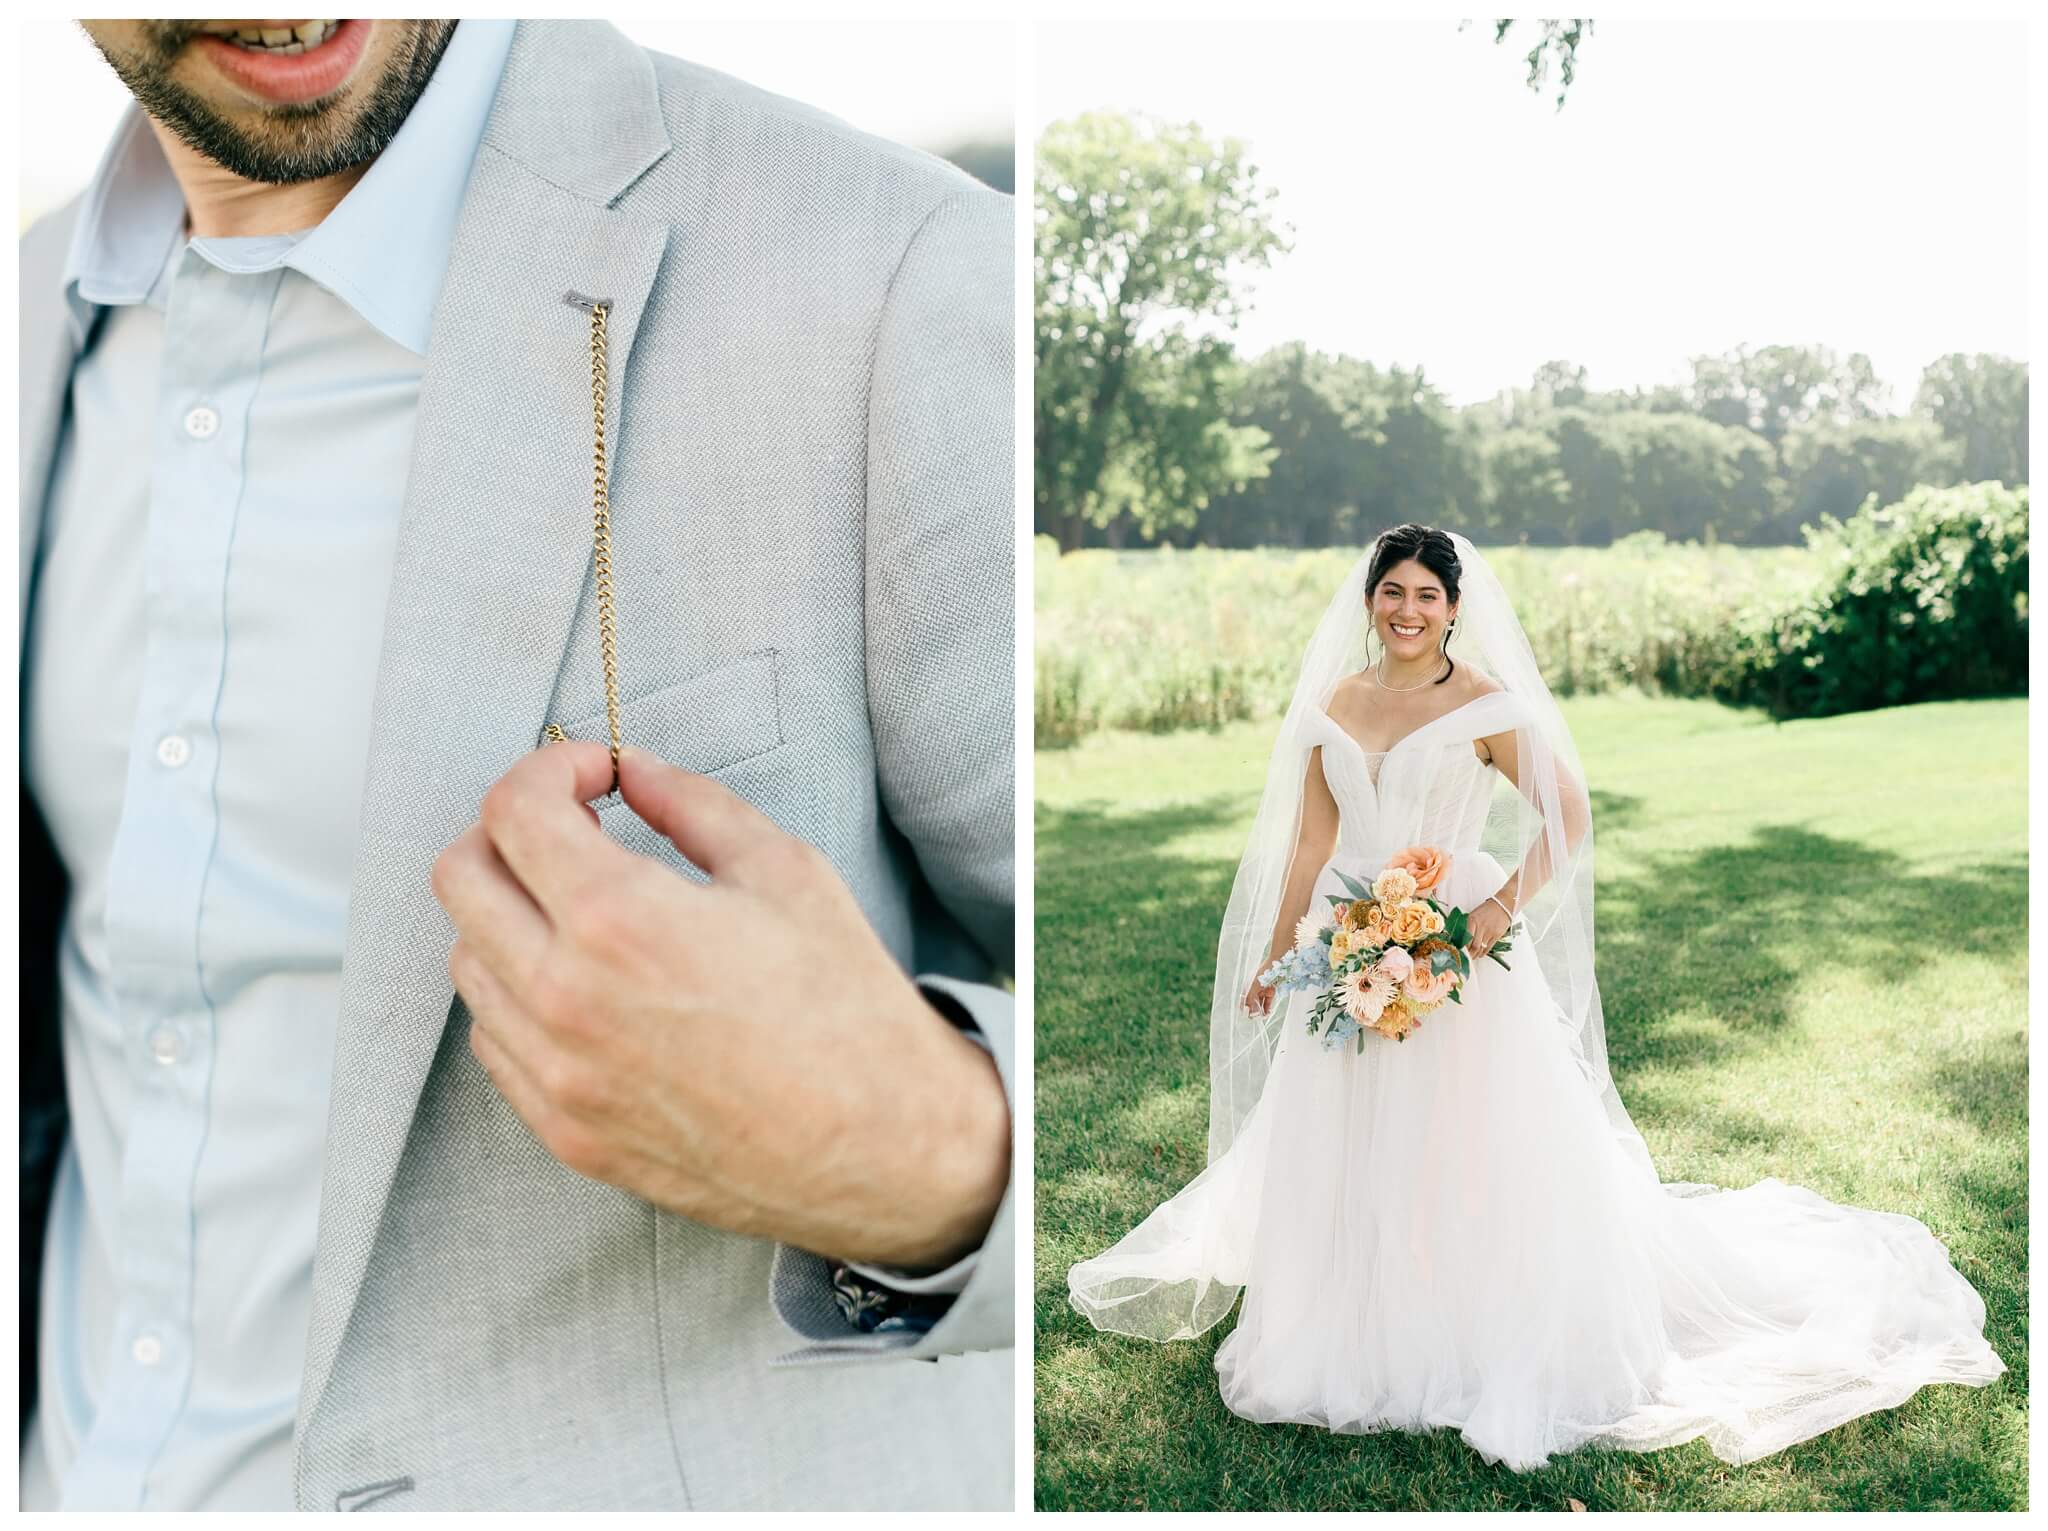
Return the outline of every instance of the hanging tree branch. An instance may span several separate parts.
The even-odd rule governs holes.
[[[1592,19],[1539,19],[1535,24],[1541,29],[1538,39],[1524,58],[1528,68],[1526,83],[1533,93],[1546,89],[1553,57],[1558,65],[1560,83],[1556,105],[1561,110],[1575,74],[1576,52],[1582,40],[1592,34]],[[1510,29],[1517,24],[1514,18],[1496,20],[1495,43],[1504,41]]]

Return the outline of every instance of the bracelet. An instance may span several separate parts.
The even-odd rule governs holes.
[[[1493,902],[1500,906],[1511,922],[1515,917],[1515,913],[1495,895],[1489,895],[1486,901]]]

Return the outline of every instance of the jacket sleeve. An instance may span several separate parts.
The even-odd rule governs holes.
[[[937,1322],[927,1331],[862,1332],[853,1326],[836,1301],[828,1262],[814,1253],[778,1245],[771,1272],[771,1296],[778,1315],[808,1343],[776,1359],[775,1365],[878,1359],[930,1359],[972,1351],[1010,1348],[1014,1342],[1014,1173],[979,1249],[963,1259],[964,1281]],[[970,1013],[994,1059],[1015,1121],[1013,996],[995,987],[929,975],[919,980],[922,987],[941,989]]]
[[[870,378],[865,589],[867,683],[882,806],[911,849],[939,910],[918,935],[918,984],[953,1000],[994,1057],[1014,1122],[1015,998],[987,978],[1014,969],[1016,571],[1013,200],[980,186],[964,186],[930,211],[909,241],[884,299]],[[934,1283],[954,1295],[927,1331],[862,1332],[840,1311],[825,1259],[784,1245],[776,1250],[770,1292],[781,1319],[809,1343],[776,1363],[939,1357],[1014,1344],[1014,1175],[981,1247]]]

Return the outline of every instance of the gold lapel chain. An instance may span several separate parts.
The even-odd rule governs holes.
[[[572,291],[564,295],[567,303],[588,310],[591,316],[591,381],[594,416],[594,468],[593,507],[596,586],[601,647],[613,776],[610,792],[619,791],[618,766],[621,746],[609,532],[609,514],[606,466],[605,410],[607,370],[607,315],[612,300],[594,299]],[[559,724],[549,722],[544,731],[548,743],[563,742],[568,738]]]

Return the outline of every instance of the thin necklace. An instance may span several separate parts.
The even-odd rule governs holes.
[[[1391,686],[1385,682],[1383,673],[1384,653],[1375,666],[1376,681],[1385,690],[1397,692],[1410,691],[1434,684],[1441,678],[1437,675],[1433,675],[1428,679],[1410,686],[1402,687]]]

